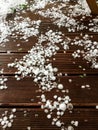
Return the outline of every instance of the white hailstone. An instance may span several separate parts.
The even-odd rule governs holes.
[[[3,129],[6,129],[7,127],[7,125],[2,126]]]
[[[43,85],[42,90],[46,90],[46,86],[45,88]]]
[[[61,130],[67,130],[67,127],[66,129],[63,125],[61,128]]]
[[[67,108],[65,103],[61,103],[59,106],[59,109],[63,111],[67,110],[65,109]]]
[[[4,82],[8,80],[7,78],[4,78]]]
[[[16,112],[16,108],[13,108],[12,111],[14,114]]]
[[[61,113],[60,111],[57,111],[57,114],[58,116],[62,114]]]
[[[29,126],[28,125],[27,130],[31,130],[31,127]]]
[[[78,126],[79,122],[77,121],[75,121],[74,124],[76,127]]]
[[[98,64],[95,64],[94,67],[96,69],[98,69]]]
[[[20,79],[18,76],[16,80],[19,81]]]
[[[48,99],[45,106],[48,107],[50,106],[50,101]]]
[[[82,85],[81,88],[90,88],[90,85]]]
[[[87,88],[91,87],[89,86],[91,85],[86,85]]]
[[[63,99],[60,97],[58,97],[58,101],[61,101]]]
[[[13,119],[14,115],[12,113],[9,117],[9,119]]]
[[[4,87],[2,84],[0,87],[1,90],[5,88]]]
[[[51,117],[50,113],[49,115],[48,113],[47,118],[50,119]]]
[[[43,93],[41,96],[42,99],[46,97],[45,96]]]
[[[57,77],[53,76],[51,78],[53,81],[57,79],[55,78]]]
[[[68,76],[67,72],[66,74],[65,72],[65,76]]]
[[[57,120],[57,118],[53,118],[53,121],[56,122]]]
[[[69,83],[73,82],[72,81],[72,79],[69,79]]]
[[[94,49],[94,53],[97,54],[98,52],[98,50],[96,49]]]
[[[67,96],[64,98],[69,101],[71,99],[69,98],[71,97]]]
[[[56,107],[60,104],[56,101],[53,102],[55,103],[53,103],[55,108],[59,109]]]
[[[57,97],[57,95],[54,95],[54,99],[58,98]]]
[[[82,85],[81,88],[85,88],[85,85]]]
[[[45,102],[46,102],[46,99],[43,99],[40,101]]]
[[[98,109],[98,105],[97,104],[96,109]]]
[[[68,130],[74,130],[74,128],[72,126],[68,126]]]
[[[53,71],[56,72],[59,70],[56,68],[54,68]]]
[[[39,80],[36,78],[32,81],[37,82]]]
[[[5,124],[8,124],[10,122],[7,120],[6,119]]]
[[[12,127],[12,123],[10,121],[7,125],[9,128]]]
[[[56,126],[61,127],[62,123],[59,121],[57,121],[56,124]]]
[[[63,89],[65,87],[61,84],[58,84],[58,89]]]
[[[8,119],[6,115],[4,118],[3,116],[3,120],[6,121]]]
[[[73,119],[71,122],[72,126],[74,123]]]
[[[0,80],[0,84],[3,84],[4,83],[3,78],[1,82]]]
[[[69,48],[68,45],[64,45],[64,50],[67,50]]]
[[[1,125],[4,125],[5,123],[6,122],[2,120],[1,123]]]
[[[61,115],[61,116],[65,114],[64,113],[62,110]]]
[[[45,109],[44,112],[47,113],[49,112],[48,109]]]
[[[64,101],[66,105],[67,104],[70,102],[67,100]]]

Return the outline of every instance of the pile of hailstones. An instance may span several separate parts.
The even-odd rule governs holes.
[[[67,94],[65,89],[64,91],[64,87],[63,84],[58,84],[56,81],[56,76],[55,76],[58,70],[57,68],[53,68],[52,63],[50,63],[50,58],[57,53],[57,52],[60,48],[59,49],[58,44],[63,43],[63,36],[62,32],[54,32],[51,30],[49,30],[49,31],[44,34],[46,35],[43,35],[39,36],[38,41],[34,47],[27,53],[30,53],[26,55],[19,61],[16,60],[14,63],[8,64],[8,67],[15,67],[19,71],[15,72],[17,80],[18,80],[22,79],[18,75],[22,74],[22,78],[27,76],[33,76],[35,82],[38,84],[42,91],[41,100],[42,103],[41,108],[44,109],[45,113],[47,113],[47,117],[48,119],[52,119],[52,125],[55,125],[59,127],[64,127],[64,122],[60,120],[61,116],[63,116],[65,112],[68,109],[70,112],[73,108],[73,106],[70,102],[71,100],[69,96]],[[53,95],[53,101],[48,98],[47,100],[47,97],[46,92],[52,92],[53,89],[58,89],[62,94],[59,95],[61,96],[55,95]],[[44,46],[43,47],[43,42],[47,41],[46,42],[48,43]],[[74,122],[75,126],[77,126],[77,122],[78,121]],[[55,117],[51,116],[54,115],[54,112],[56,116]],[[69,126],[70,129],[73,126]],[[66,96],[65,94],[66,92]],[[70,40],[69,41],[70,43]]]

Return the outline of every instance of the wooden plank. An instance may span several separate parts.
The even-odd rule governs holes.
[[[32,78],[26,78],[20,81],[18,81],[13,77],[8,77],[7,76],[8,80],[6,84],[8,87],[9,88],[5,90],[1,90],[0,93],[0,104],[1,106],[6,105],[4,106],[16,105],[20,106],[25,105],[26,107],[26,103],[28,106],[38,105],[38,101],[39,103],[40,99],[36,97],[40,95],[38,85],[34,83]]]
[[[42,23],[40,27],[41,27],[40,33],[41,31],[43,33],[50,29],[51,30],[56,31],[60,31],[65,34],[66,33],[68,35],[77,35],[78,33],[78,35],[82,33],[83,34],[87,34],[94,35],[94,34],[98,35],[98,32],[89,31],[90,26],[89,28],[89,26],[87,26],[89,22],[90,21],[86,21],[86,23],[84,20],[84,26],[88,27],[86,28],[88,29],[78,30],[80,31],[75,30],[74,32],[69,32],[67,27],[62,27],[64,26],[60,27],[56,26],[58,25],[54,25],[52,21],[50,22]],[[92,29],[93,27],[94,26],[91,27]],[[79,19],[78,21],[80,21]],[[82,22],[83,24],[83,21]]]
[[[92,32],[88,31],[89,27],[88,28],[87,30],[80,31],[70,32],[70,34],[67,30],[67,28],[63,27],[59,28],[59,27],[56,26],[58,25],[54,25],[52,21],[46,18],[44,18],[41,16],[37,14],[35,14],[31,12],[26,11],[28,12],[23,14],[22,13],[23,17],[29,17],[33,20],[37,20],[41,19],[42,21],[42,23],[39,28],[40,35],[41,33],[43,34],[49,30],[52,29],[54,31],[62,31],[65,35],[66,36],[72,36],[72,38],[74,34],[74,38],[77,34],[79,36],[81,33],[86,34],[95,35],[95,36],[98,40],[97,35],[98,35],[98,31],[96,34],[96,32]],[[20,40],[20,37],[22,36],[18,36],[19,39],[15,41],[15,39],[11,39],[11,37],[9,37],[9,42],[5,43],[5,47],[0,46],[2,47],[0,47],[0,52],[12,51],[15,52],[22,52],[27,51],[37,42],[37,38],[33,37],[29,38],[29,40],[26,44],[25,40]],[[88,18],[88,16],[83,22],[82,20],[82,24],[84,22],[85,25],[88,25],[89,21],[93,18],[91,17]],[[8,19],[13,19],[13,15],[12,15],[8,17],[10,18]],[[20,44],[20,46],[17,46],[17,44]],[[79,19],[81,18],[78,18],[79,22],[80,21]],[[20,49],[21,48],[23,49]]]
[[[41,25],[42,28],[45,23],[48,28],[50,26],[48,24],[55,26],[52,24],[54,21],[53,19],[48,17],[46,18],[42,16],[41,16],[37,13],[34,11],[35,12],[26,11],[26,13],[24,13],[20,12],[19,16],[21,16],[25,18],[28,17],[33,20],[40,20],[38,19],[42,20],[42,25],[41,23],[42,27]],[[76,21],[80,21],[80,24],[87,26],[87,29],[83,29],[82,31],[77,31],[77,30],[74,32],[80,33],[81,32],[86,33],[86,32],[90,33],[94,33],[89,31],[89,26],[88,25],[89,21],[94,20],[92,19],[96,17],[94,16],[86,16],[86,18],[82,20],[81,20],[83,16],[82,15],[78,17],[75,17],[73,16]],[[51,4],[47,6],[43,9],[41,10],[47,11],[45,10],[49,9],[53,7],[56,7],[61,4],[59,3],[61,2],[56,2],[56,4]],[[70,5],[73,5],[73,2],[70,2],[67,6],[67,7],[62,9],[63,13],[68,16],[67,12],[68,12]],[[56,29],[63,30],[67,32],[68,32],[66,27],[62,27],[60,28],[56,26]],[[11,15],[8,15],[7,21],[8,20],[13,19],[14,16],[15,18],[15,14]],[[75,2],[74,5],[76,4]]]
[[[0,53],[3,52],[17,52],[18,53],[23,52],[27,52],[36,44],[38,40],[37,37],[31,37],[27,40],[29,41],[27,42],[23,40],[19,40],[21,39],[14,40],[10,38],[8,42],[5,43],[0,45]],[[64,35],[63,39],[66,39],[66,37],[70,38],[72,43],[74,39],[77,38],[81,40],[81,38],[82,40],[84,35],[82,36],[81,37],[79,32],[79,34],[73,33],[75,34],[71,33],[73,34],[66,34],[64,31],[65,37]],[[81,47],[69,45],[69,49],[68,52],[75,51],[77,49],[81,49]],[[88,35],[93,37],[89,39],[93,40],[91,41],[93,42],[94,41],[98,41],[98,35],[95,34],[91,35],[93,34]],[[60,48],[60,52],[65,50],[63,48],[61,45],[57,44]],[[46,43],[47,45],[47,42]]]
[[[46,114],[43,112],[44,111],[39,109],[19,108],[18,110],[17,108],[17,112],[13,115],[16,115],[16,118],[15,118],[11,128],[7,128],[6,130],[25,130],[28,128],[26,127],[31,127],[31,130],[50,130],[50,129],[54,130],[58,130],[62,129],[55,126],[51,125],[51,120],[49,120],[46,118]],[[69,126],[71,121],[73,120],[75,121],[79,121],[79,126],[74,130],[98,130],[98,110],[92,109],[75,109],[74,108],[73,113],[71,113],[65,112],[65,114],[62,119],[66,124],[66,126]],[[2,108],[4,109],[0,109],[0,117],[2,117],[2,113],[4,113],[4,111],[8,111],[8,115],[9,115],[11,111],[10,107],[9,109],[5,108],[6,109]],[[0,129],[3,130],[3,129],[0,125]],[[26,112],[26,114],[23,113]]]
[[[58,73],[61,72],[64,74],[67,73],[70,75],[79,75],[77,76],[65,76],[57,77],[57,82],[59,83],[63,83],[64,85],[64,90],[68,89],[69,91],[68,95],[72,98],[72,102],[75,107],[72,114],[67,112],[65,114],[63,117],[63,121],[65,121],[67,126],[71,120],[78,120],[79,122],[79,127],[74,129],[79,130],[98,130],[98,110],[94,109],[89,108],[98,105],[98,96],[97,92],[98,92],[97,88],[98,84],[98,78],[97,73],[98,75],[98,70],[92,69],[90,68],[90,64],[87,64],[85,60],[72,58],[72,52],[77,49],[76,46],[70,46],[70,49],[67,54],[59,53],[55,56],[53,56],[50,60],[51,63],[52,61],[53,66],[58,68],[59,69]],[[25,78],[20,81],[16,81],[14,77],[8,75],[8,79],[7,83],[8,89],[6,90],[0,90],[0,107],[4,107],[0,109],[0,117],[2,117],[2,113],[4,113],[4,111],[9,111],[10,114],[11,108],[4,108],[7,107],[19,107],[21,108],[17,108],[16,117],[14,122],[12,128],[7,128],[7,130],[23,130],[27,129],[30,125],[32,130],[48,130],[53,129],[58,130],[60,129],[56,127],[51,125],[51,121],[47,119],[46,120],[46,116],[43,111],[39,108],[34,109],[34,107],[40,107],[40,98],[41,92],[37,84],[34,83],[32,78],[28,78],[28,77]],[[9,42],[5,43],[5,47],[0,46],[0,52],[8,52],[8,54],[6,53],[1,53],[0,56],[0,69],[4,68],[4,74],[13,75],[16,70],[11,68],[7,68],[7,64],[13,62],[16,58],[20,60],[23,56],[23,55],[27,54],[27,51],[31,49],[33,45],[37,42],[37,38],[35,37],[31,37],[27,43],[22,40],[18,40],[14,41],[14,39],[9,38]],[[82,33],[86,34],[93,35],[92,41],[94,40],[98,41],[98,33],[94,33],[89,31],[89,28],[85,29],[82,31],[77,31],[73,33],[69,33],[66,28],[63,27],[59,28],[51,22],[53,21],[48,18],[45,18],[39,15],[29,12],[23,15],[25,16],[23,17],[29,17],[33,20],[36,20],[41,19],[42,23],[39,29],[40,34],[42,33],[44,34],[47,30],[51,29],[55,31],[62,31],[65,35],[69,37],[73,40],[76,36],[79,36],[81,40],[80,34]],[[55,89],[50,93],[45,93],[47,98],[49,99],[53,99],[53,95],[64,96],[62,95],[66,93],[61,94],[60,92]],[[88,24],[88,21],[94,19],[92,18],[87,18],[81,22],[85,24],[84,25]],[[81,89],[82,84],[83,85],[90,85],[90,88]],[[92,76],[83,77],[81,74],[86,74],[84,73],[92,75]],[[9,19],[13,19],[13,16],[9,16]],[[59,52],[63,52],[63,51],[62,47]],[[76,107],[83,107],[83,109],[80,109]],[[4,130],[3,129],[0,125],[0,130]],[[81,16],[80,18],[77,18],[77,20],[81,20]],[[17,53],[13,53],[9,54],[9,52],[15,52]],[[83,69],[84,67],[86,70],[85,72]],[[30,107],[28,108],[22,108],[24,107]],[[26,114],[25,113],[24,115],[25,111],[27,111]],[[89,109],[86,109],[87,106]],[[71,81],[73,82],[68,82]]]
[[[98,69],[93,69],[91,68],[91,64],[86,63],[86,61],[81,58],[74,59],[72,56],[72,53],[65,53],[67,54],[62,53],[58,53],[50,59],[50,63],[52,63],[54,67],[57,67],[58,69],[58,73],[61,72],[61,73],[76,74],[98,74]],[[9,68],[7,67],[8,63],[11,63],[15,61],[15,59],[19,59],[18,60],[22,58],[25,54],[26,56],[26,53],[18,53],[20,54],[14,53],[7,54],[5,53],[0,53],[0,69],[4,68],[4,74],[14,74],[16,70],[17,69],[11,68]]]
[[[65,5],[67,6],[61,9],[63,13],[67,16],[72,17],[77,21],[81,24],[79,25],[83,25],[87,28],[86,29],[80,30],[77,31],[77,28],[73,34],[78,33],[84,33],[85,34],[86,33],[91,34],[95,34],[93,33],[98,34],[98,32],[95,32],[89,31],[89,29],[95,27],[93,25],[89,25],[90,22],[91,24],[91,20],[92,22],[95,17],[96,19],[96,15],[92,15],[88,16],[81,15],[74,17],[76,16],[71,16],[67,14],[69,14],[68,11],[69,10],[71,9],[70,6],[74,6],[78,3],[75,1],[74,2],[72,1],[67,4]],[[53,29],[54,27],[51,26],[54,26],[53,23],[54,22],[55,22],[55,18],[52,18],[46,17],[45,20],[42,20],[42,28],[44,24],[47,24],[47,27]],[[59,7],[57,6],[61,4],[61,2],[56,2],[55,4],[51,4],[47,6],[45,6],[47,7],[43,9],[43,12],[46,12],[47,8],[48,10],[51,9],[53,7]],[[67,27],[60,27],[56,26],[56,25],[55,23],[55,28],[55,29],[60,30],[64,32],[68,33]],[[72,32],[70,33],[69,34],[69,35],[73,33]],[[48,27],[48,23],[49,25],[50,27]],[[48,28],[44,28],[45,30]],[[45,21],[46,20],[48,21]]]
[[[67,95],[69,95],[72,100],[71,102],[72,102],[74,106],[94,106],[98,105],[98,79],[97,81],[98,77],[96,76],[89,76],[82,78],[78,76],[69,76],[65,77],[57,77],[57,83],[62,83],[64,86],[64,90],[69,90],[69,93],[62,93],[56,89],[54,89],[51,91],[51,95],[50,96],[50,92],[45,93],[47,99],[55,100],[53,98],[54,95],[62,96]],[[7,83],[8,89],[4,90],[0,90],[0,106],[40,106],[40,96],[42,93],[38,86],[38,85],[33,82],[33,79],[28,77],[23,79],[19,81],[15,81],[17,80],[13,77],[10,77],[9,75]],[[82,85],[90,85],[90,87],[88,88],[81,88]],[[71,78],[72,82],[69,82],[69,81]]]

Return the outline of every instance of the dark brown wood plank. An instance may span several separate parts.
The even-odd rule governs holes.
[[[54,130],[58,130],[62,129],[55,126],[52,126],[51,124],[51,120],[49,120],[46,118],[46,114],[42,111],[44,110],[36,109],[25,108],[23,109],[24,108],[19,108],[18,110],[17,108],[17,112],[13,115],[16,115],[16,119],[15,117],[13,124],[11,128],[6,128],[6,130],[25,130],[28,128],[26,127],[31,127],[31,130],[50,130],[50,129]],[[71,113],[65,112],[65,114],[62,119],[66,124],[66,126],[69,126],[71,121],[73,120],[78,121],[79,121],[79,126],[74,130],[98,130],[98,110],[92,109],[75,109],[74,108],[73,113]],[[0,109],[0,118],[2,114],[3,113],[5,112],[3,111],[8,111],[8,115],[9,115],[11,111],[10,107],[9,109],[3,108],[4,109]],[[3,129],[0,125],[0,130],[4,130]],[[26,114],[24,114],[24,111],[26,111]]]
[[[87,64],[85,60],[79,59],[73,59],[70,52],[72,52],[77,49],[75,46],[71,46],[70,49],[67,54],[59,53],[57,55],[50,59],[50,62],[52,62],[53,66],[57,67],[60,70],[58,71],[63,73],[63,74],[67,73],[70,74],[68,75],[73,74],[74,76],[58,77],[57,78],[57,82],[65,84],[64,85],[64,90],[69,89],[69,94],[67,94],[71,97],[72,101],[72,102],[75,107],[72,114],[67,112],[65,114],[63,118],[63,121],[65,121],[67,126],[71,120],[78,120],[79,122],[79,127],[74,129],[79,130],[98,130],[98,110],[89,108],[90,109],[85,109],[84,107],[89,107],[98,105],[98,93],[97,95],[98,89],[98,78],[97,73],[98,75],[98,70],[92,69],[90,68],[90,64]],[[33,107],[40,107],[40,97],[41,93],[39,87],[38,89],[38,85],[33,82],[33,78],[29,78],[27,77],[23,79],[20,81],[16,81],[14,77],[8,75],[8,79],[7,83],[8,89],[6,90],[0,90],[0,106],[3,107],[19,107],[21,108],[17,108],[16,117],[14,122],[12,128],[7,128],[7,130],[23,130],[27,129],[27,127],[31,126],[31,130],[48,130],[53,129],[60,130],[60,129],[56,127],[51,125],[51,121],[47,119],[46,120],[46,116],[43,111],[43,110],[36,108],[35,110]],[[27,52],[37,42],[37,38],[33,37],[28,39],[30,40],[27,43],[22,40],[18,40],[14,41],[14,39],[9,39],[9,43],[5,43],[5,47],[0,46],[0,52],[17,52],[15,53],[8,54],[6,53],[1,53],[0,56],[0,69],[4,68],[4,74],[13,75],[16,70],[11,68],[7,68],[7,64],[12,62],[17,58],[19,59],[23,57]],[[89,31],[89,28],[82,31],[77,31],[74,33],[69,33],[66,28],[63,27],[59,28],[51,22],[53,21],[48,18],[45,18],[41,16],[33,14],[34,13],[27,12],[24,17],[29,17],[33,19],[31,20],[36,20],[41,19],[42,23],[39,29],[40,33],[44,34],[47,30],[51,29],[55,31],[61,31],[67,36],[73,39],[77,36],[81,37],[80,36],[80,33],[93,35],[92,41],[94,40],[98,41],[98,33],[94,33]],[[55,94],[62,96],[62,94],[56,90],[55,89],[50,93],[46,93],[48,99],[52,99],[52,96]],[[11,108],[0,108],[0,117],[2,117],[2,113],[4,113],[4,111],[11,111]],[[81,22],[85,24],[84,25],[88,24],[88,21],[92,20],[92,18],[87,18]],[[90,88],[87,88],[83,89],[82,90],[81,85],[86,85],[90,84]],[[97,76],[89,76],[85,77],[81,76],[81,74],[92,74]],[[76,107],[82,107],[84,108],[82,109],[76,109]],[[27,112],[26,116],[23,115],[26,110]],[[4,130],[3,129],[0,125],[0,130]],[[33,108],[22,108],[24,107],[31,107]],[[81,17],[77,19],[80,21]],[[86,70],[85,72],[83,69],[84,67]],[[64,50],[62,49],[61,48],[60,52]],[[73,81],[69,83],[69,80]],[[75,76],[77,74],[79,76]],[[17,45],[20,44],[20,46]],[[13,17],[12,15],[11,18]],[[78,67],[81,66],[83,67]]]
[[[29,39],[28,37],[28,42],[27,42],[24,40],[17,39],[15,40],[11,38],[9,38],[9,41],[5,43],[0,45],[0,52],[18,52],[16,53],[24,52],[28,52],[38,41],[38,37],[30,37]],[[77,39],[81,39],[79,40],[83,39],[83,36],[88,33],[86,33],[82,36],[80,36],[81,33],[76,34],[78,33],[67,33],[64,31],[65,36],[64,37],[63,39],[66,39],[66,37],[69,37],[71,40],[72,43],[73,41],[77,36],[79,38]],[[92,42],[94,41],[98,41],[98,34],[92,33],[94,34],[88,34],[88,35],[93,37],[89,39],[93,40],[92,41]],[[75,51],[77,49],[81,49],[81,47],[75,46],[73,46],[69,45],[70,50],[69,48],[68,52],[73,51]],[[65,51],[63,50],[61,45],[57,45],[60,47],[60,51]],[[57,30],[56,27],[52,27],[52,30],[56,31]],[[47,26],[47,24],[45,27],[46,30]],[[41,32],[44,34],[45,34],[45,32]],[[47,45],[47,42],[46,43]]]
[[[65,35],[66,36],[67,36],[73,39],[73,37],[78,36],[82,33],[85,34],[89,34],[94,36],[95,38],[92,39],[96,39],[98,42],[97,34],[98,36],[98,32],[90,32],[89,30],[89,26],[87,30],[80,31],[70,32],[70,33],[68,32],[66,27],[62,27],[60,28],[56,26],[58,25],[54,25],[52,21],[48,18],[45,18],[37,14],[30,12],[27,11],[25,14],[22,14],[25,19],[25,17],[29,17],[33,20],[37,20],[41,19],[42,21],[41,26],[40,24],[39,30],[40,34],[43,33],[41,34],[46,34],[44,33],[51,29],[54,31],[62,31]],[[37,42],[37,38],[33,37],[29,38],[29,42],[28,40],[27,44],[25,40],[20,40],[20,37],[22,36],[18,36],[19,39],[18,40],[12,39],[13,38],[9,37],[9,42],[5,43],[5,47],[0,46],[2,47],[0,47],[0,52],[12,51],[13,52],[22,52],[27,51]],[[91,16],[93,17],[86,17],[84,21],[81,22],[84,23],[87,27],[89,22],[89,21],[93,19],[96,16]],[[13,19],[13,15],[11,15],[9,19]],[[80,18],[76,18],[80,21],[80,20],[82,16],[78,17]],[[17,44],[20,44],[20,46],[17,46]],[[23,49],[20,49],[21,48]]]
[[[6,84],[7,84],[8,88],[5,90],[0,90],[0,106],[40,106],[40,95],[42,94],[40,89],[39,89],[38,85],[33,82],[33,78],[29,78],[29,77],[23,79],[19,81],[15,81],[17,80],[13,77],[8,77],[8,80]],[[63,95],[69,95],[72,100],[72,103],[76,106],[94,106],[98,105],[98,79],[97,81],[98,77],[96,76],[89,76],[82,78],[78,76],[69,76],[65,77],[57,77],[57,81],[58,83],[62,83],[64,86],[64,90],[69,90],[69,93],[63,93]],[[53,101],[53,96],[55,95],[62,96],[62,93],[58,91],[56,90],[58,89],[54,89],[51,91],[51,95],[50,96],[50,92],[45,93],[47,99],[52,99]],[[81,88],[82,85],[90,85],[90,88]],[[70,84],[69,81],[71,78],[72,82]]]
[[[42,25],[41,23],[42,26],[41,27],[46,24],[46,25],[49,29],[49,24],[54,26],[53,23],[55,20],[51,19],[53,18],[45,17],[41,16],[37,13],[35,13],[39,11],[30,12],[32,11],[26,11],[26,13],[19,12],[21,13],[18,15],[25,17],[23,18],[28,17],[33,20],[40,20],[38,19],[42,20]],[[73,16],[76,21],[80,21],[81,24],[83,25],[83,24],[87,26],[88,28],[86,29],[82,29],[84,30],[78,31],[76,30],[75,32],[79,33],[82,32],[87,33],[85,32],[92,33],[94,32],[90,32],[89,29],[89,28],[88,23],[94,18],[96,17],[94,16],[85,16],[85,19],[81,20],[83,16],[81,15],[82,16],[75,17]],[[73,2],[70,2],[66,7],[62,9],[63,13],[68,16],[69,13],[68,12],[70,6],[73,5],[75,5],[76,3],[76,2],[73,4]],[[61,2],[56,2],[55,4],[51,4],[47,5],[44,9],[41,10],[46,11],[47,9],[51,9],[53,7],[58,7],[56,6],[60,5]],[[63,28],[65,33],[65,31],[68,32],[68,31],[67,27],[62,27],[60,28],[56,26],[56,29],[62,30],[63,32]],[[13,19],[14,16],[15,18],[15,14],[11,15],[9,15],[7,19],[10,20],[8,19]]]
[[[67,54],[62,53],[58,53],[50,59],[50,61],[53,65],[53,66],[58,68],[58,73],[61,72],[61,73],[76,74],[98,74],[98,69],[93,69],[91,68],[91,64],[87,64],[87,62],[81,58],[74,59],[72,56],[72,53],[65,53]],[[0,56],[0,69],[4,68],[4,74],[14,74],[16,70],[17,69],[12,68],[8,68],[8,66],[6,66],[10,63],[12,63],[16,60],[14,59],[18,59],[18,60],[22,58],[25,54],[26,56],[26,53],[18,53],[20,54],[14,53],[7,54],[5,53],[1,53]],[[85,71],[84,69],[85,67]],[[79,67],[80,66],[82,67]]]

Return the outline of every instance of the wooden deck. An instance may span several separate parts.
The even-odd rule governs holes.
[[[38,86],[31,80],[33,79],[28,77],[16,82],[14,71],[15,73],[15,69],[11,68],[9,69],[7,66],[8,63],[14,62],[15,58],[19,59],[21,58],[30,50],[37,40],[36,38],[30,38],[28,43],[26,43],[18,41],[18,40],[14,42],[11,38],[8,44],[7,42],[5,47],[0,47],[0,69],[4,68],[4,76],[8,78],[8,82],[7,83],[8,89],[6,90],[1,90],[0,93],[0,118],[6,109],[10,114],[11,109],[13,108],[17,108],[16,117],[14,121],[13,125],[11,128],[7,128],[7,130],[25,130],[30,126],[32,130],[59,130],[61,129],[51,125],[51,121],[47,119],[45,113],[41,110],[39,102],[41,102],[40,101],[39,97],[40,93]],[[98,109],[95,108],[98,104],[98,69],[92,69],[90,68],[90,64],[87,64],[86,61],[80,58],[76,59],[73,58],[71,54],[75,50],[74,46],[70,48],[66,54],[64,54],[62,49],[53,57],[51,59],[52,64],[58,68],[59,72],[63,73],[62,77],[57,75],[57,78],[60,82],[64,84],[65,89],[69,89],[70,91],[69,96],[71,97],[74,108],[73,113],[65,112],[65,114],[63,117],[63,121],[64,119],[67,125],[71,120],[78,120],[79,122],[79,127],[75,128],[75,130],[98,130]],[[72,39],[76,36],[80,36],[81,32],[69,33],[67,32],[66,28],[61,28],[59,29],[55,24],[54,26],[50,20],[49,22],[49,19],[42,18],[42,23],[40,27],[40,33],[44,33],[47,27],[52,29],[55,30],[61,30],[68,36]],[[94,40],[98,41],[98,33],[89,32],[88,30],[83,30],[82,33],[92,35]],[[86,84],[90,84],[90,89],[81,89],[81,85],[83,85],[83,83]],[[56,90],[53,90],[51,94],[47,93],[47,96],[52,97],[52,94],[56,93]],[[87,24],[89,19],[86,19],[83,23]],[[33,19],[36,19],[40,16],[34,16]],[[83,77],[80,76],[84,74],[87,74],[87,76]],[[72,79],[72,81],[69,85],[69,79]],[[21,44],[18,48],[17,44],[19,43]],[[64,76],[65,73],[69,74],[67,75],[69,76]],[[3,129],[0,125],[0,130],[4,130]],[[83,68],[87,68],[84,72]],[[26,15],[31,16],[29,13]],[[12,53],[6,53],[10,51]],[[79,67],[81,64],[82,68]],[[55,60],[52,59],[55,57]]]

